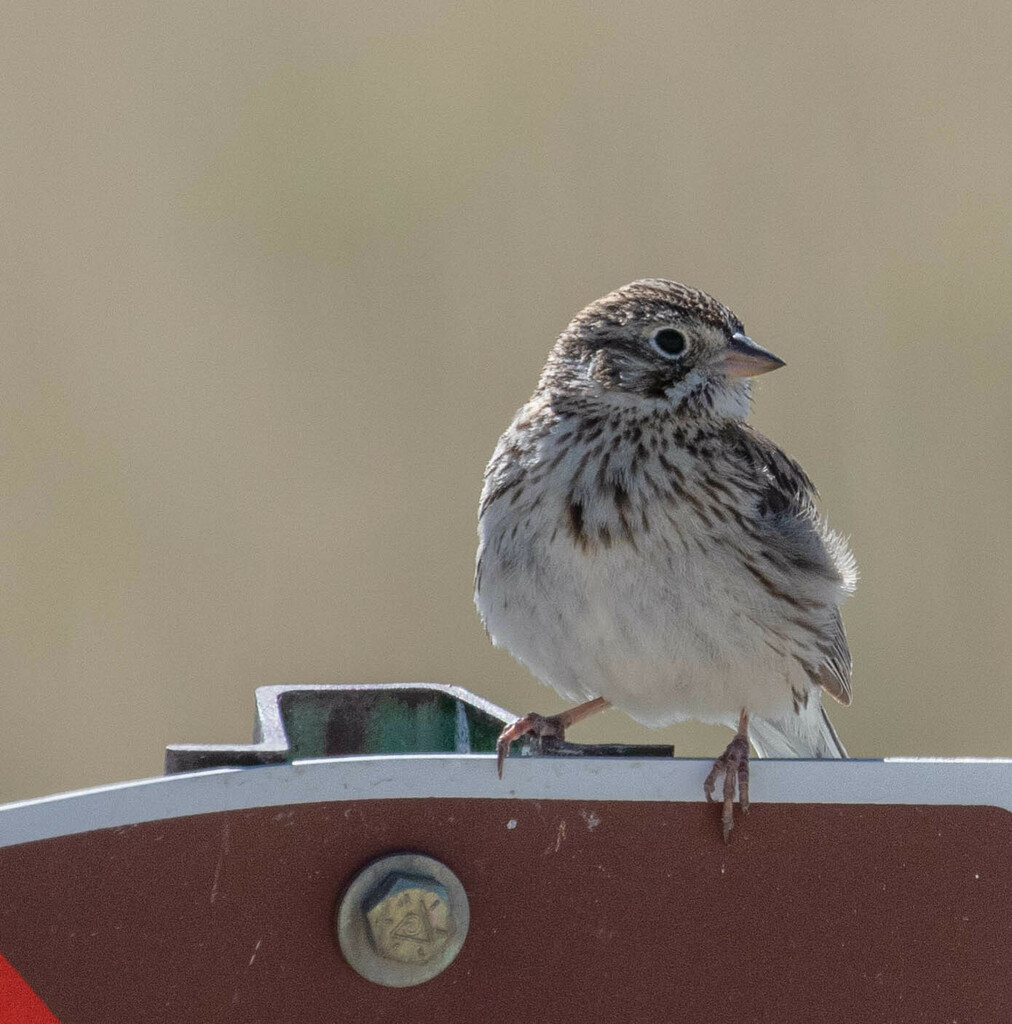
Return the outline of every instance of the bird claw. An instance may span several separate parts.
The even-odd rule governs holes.
[[[545,716],[535,713],[531,713],[518,719],[502,730],[496,744],[498,777],[502,778],[504,761],[509,752],[512,743],[526,735],[534,735],[535,743],[538,747],[544,738],[564,739],[565,727],[559,716]]]
[[[749,750],[747,736],[739,734],[733,738],[722,755],[715,760],[712,768],[704,782],[704,793],[708,802],[714,802],[714,792],[716,781],[723,774],[723,802],[721,818],[724,843],[729,843],[730,833],[734,826],[733,810],[736,782],[740,798],[740,807],[742,814],[747,814],[749,809]]]

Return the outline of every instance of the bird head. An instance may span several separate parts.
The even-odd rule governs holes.
[[[783,366],[785,362],[752,341],[745,333],[741,321],[728,308],[705,293],[668,280],[646,278],[627,285],[590,304],[575,317],[556,343],[541,380],[544,387],[580,391],[585,399],[593,397],[612,405],[643,401],[669,407],[681,414],[722,418],[745,418],[749,405],[749,378]]]

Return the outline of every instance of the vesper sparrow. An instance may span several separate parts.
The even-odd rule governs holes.
[[[567,726],[612,705],[650,727],[690,719],[729,725],[737,733],[703,784],[707,799],[723,775],[723,834],[729,836],[737,777],[742,812],[748,811],[748,740],[760,756],[846,757],[821,703],[822,691],[849,704],[851,663],[838,605],[855,587],[856,567],[845,543],[816,513],[814,486],[798,464],[748,424],[750,378],[785,364],[746,336],[741,322],[726,306],[697,290],[660,278],[633,282],[594,302],[576,316],[556,342],[533,395],[500,439],[486,470],[479,514],[475,601],[491,639],[577,706],[556,716],[527,715],[503,730],[498,747],[499,773],[511,743],[524,734],[561,737]]]

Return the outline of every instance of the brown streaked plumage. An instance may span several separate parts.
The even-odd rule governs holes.
[[[565,727],[610,704],[651,726],[687,718],[728,724],[737,734],[703,786],[708,798],[724,775],[724,838],[730,833],[735,778],[742,787],[742,810],[747,809],[748,739],[762,755],[846,756],[820,703],[823,690],[844,704],[850,702],[850,659],[838,606],[854,586],[855,570],[845,544],[818,518],[815,487],[798,464],[745,422],[749,407],[749,378],[784,364],[745,335],[742,323],[728,308],[704,293],[663,279],[646,279],[626,286],[585,307],[558,337],[533,396],[501,438],[486,471],[480,509],[475,598],[490,637],[579,707],[552,720],[531,714],[503,732],[499,766],[512,740],[526,732],[560,736]]]

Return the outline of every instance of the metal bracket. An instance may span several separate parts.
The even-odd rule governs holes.
[[[499,733],[517,716],[461,687],[427,683],[375,684],[259,687],[256,691],[256,712],[253,744],[173,744],[166,748],[165,773],[170,774],[216,768],[279,764],[301,759],[377,754],[494,752]],[[665,745],[577,744],[556,740],[524,737],[514,745],[514,756],[673,757],[673,747]]]

